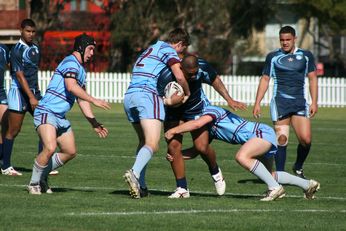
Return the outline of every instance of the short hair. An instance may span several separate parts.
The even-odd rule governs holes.
[[[35,22],[31,19],[24,19],[21,23],[21,28],[23,29],[27,26],[32,27],[36,27],[36,26]]]
[[[167,42],[173,44],[177,43],[181,41],[183,44],[184,45],[188,46],[190,43],[190,37],[187,31],[181,28],[176,28],[170,32],[168,36]]]
[[[285,26],[281,28],[279,32],[279,36],[281,34],[287,33],[285,34],[289,33],[293,35],[294,37],[296,36],[296,32],[294,28],[290,26]]]
[[[191,69],[198,68],[199,66],[198,62],[198,58],[194,55],[188,55],[184,56],[184,57],[181,62],[182,67],[186,70],[187,69]]]

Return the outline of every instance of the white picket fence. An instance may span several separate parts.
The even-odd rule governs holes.
[[[119,103],[123,103],[124,94],[129,84],[131,76],[129,73],[88,73],[87,80],[87,91],[95,97],[103,99],[109,102]],[[320,107],[346,107],[346,78],[318,77],[318,103]],[[253,105],[255,100],[257,88],[259,80],[259,76],[221,76],[222,79],[231,96],[235,99],[246,103],[249,105]],[[204,91],[211,102],[216,105],[225,105],[226,103],[223,99],[213,88],[205,84],[203,86]],[[53,73],[52,71],[39,71],[39,84],[43,95]],[[264,105],[269,105],[272,94],[273,83],[272,85],[272,81],[262,103]],[[6,89],[9,89],[10,83],[10,76],[8,70],[5,74],[5,83]],[[306,79],[307,86],[305,90],[307,95],[309,95],[308,80]]]

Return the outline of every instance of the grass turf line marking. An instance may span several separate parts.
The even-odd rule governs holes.
[[[264,213],[262,212],[271,213],[280,213],[284,212],[285,213],[289,212],[296,213],[296,212],[303,213],[346,213],[346,210],[316,210],[312,209],[302,210],[289,210],[285,209],[281,210],[273,209],[233,209],[223,210],[212,209],[208,210],[174,210],[158,211],[144,212],[146,211],[122,212],[88,212],[74,213],[74,212],[65,214],[68,216],[121,216],[144,215],[155,215],[178,214],[187,214],[210,213]]]

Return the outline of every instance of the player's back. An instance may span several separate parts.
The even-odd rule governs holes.
[[[157,82],[159,77],[159,73],[167,66],[169,66],[180,61],[176,51],[167,43],[162,41],[158,41],[158,42],[151,46],[142,53],[139,57],[134,65],[132,72],[132,78],[127,93],[135,92],[140,91],[148,91],[153,93],[158,94],[157,87]]]
[[[38,47],[34,44],[28,45],[21,40],[12,47],[10,54],[11,72],[12,80],[11,87],[20,88],[20,84],[18,82],[16,75],[16,71],[22,71],[27,81],[30,88],[33,89],[38,90],[38,67],[40,59],[40,55]]]
[[[77,80],[78,85],[83,88],[85,87],[86,75],[85,71],[82,65],[78,61],[74,55],[70,55],[65,57],[63,61],[59,64],[54,73],[47,88],[47,90],[44,96],[40,102],[38,108],[40,109],[44,109],[64,117],[66,113],[71,109],[76,99],[76,98],[73,94],[66,90],[64,79],[67,78],[73,78]]]

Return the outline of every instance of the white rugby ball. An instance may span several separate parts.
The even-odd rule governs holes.
[[[164,90],[165,98],[169,98],[174,94],[176,93],[174,92],[178,92],[179,97],[180,96],[184,94],[183,88],[176,82],[174,81],[170,82],[166,85],[166,86]]]

